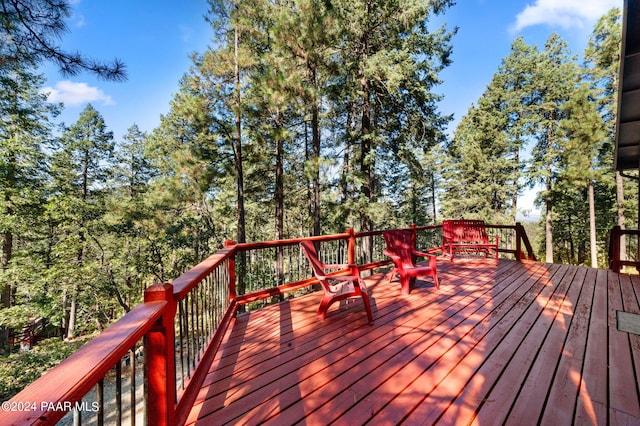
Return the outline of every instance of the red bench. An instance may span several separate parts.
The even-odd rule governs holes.
[[[452,261],[456,253],[484,253],[486,257],[493,255],[498,260],[498,249],[499,239],[496,235],[495,242],[490,242],[486,230],[485,222],[481,220],[444,220],[442,224],[443,234],[443,254],[448,255]]]

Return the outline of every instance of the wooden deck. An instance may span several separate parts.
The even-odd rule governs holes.
[[[382,273],[367,279],[376,322],[369,326],[361,299],[330,308],[327,318],[320,322],[314,317],[321,295],[315,294],[238,316],[231,326],[191,412],[188,424],[354,425],[363,424],[478,424],[611,425],[640,424],[640,336],[617,330],[616,311],[640,314],[640,278],[603,270],[533,262],[460,260],[438,262],[441,289],[437,292],[428,277],[408,296],[401,296],[399,281],[388,282]]]

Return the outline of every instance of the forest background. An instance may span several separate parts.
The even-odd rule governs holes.
[[[456,29],[437,24],[454,1],[382,0],[365,2],[301,0],[285,2],[211,0],[209,17],[214,45],[195,55],[158,127],[145,133],[135,124],[117,141],[98,110],[89,104],[71,126],[56,122],[63,105],[48,103],[37,55],[11,55],[11,45],[4,45],[0,65],[0,286],[2,290],[0,351],[6,354],[0,373],[0,392],[3,399],[75,347],[67,343],[100,331],[141,301],[143,290],[152,283],[169,281],[221,247],[223,240],[256,241],[342,232],[347,227],[365,230],[436,223],[445,218],[479,218],[495,224],[514,224],[522,191],[536,184],[543,188],[537,199],[544,216],[534,227],[540,260],[605,267],[605,236],[613,224],[636,228],[637,183],[613,171],[614,128],[621,27],[620,11],[614,8],[596,23],[584,53],[575,56],[558,34],[550,34],[544,46],[530,45],[518,36],[482,95],[461,120],[451,136],[445,131],[451,118],[439,110],[440,73],[449,65]],[[18,334],[35,320],[56,337],[32,351],[15,354]],[[10,15],[3,15],[5,28],[11,28]]]

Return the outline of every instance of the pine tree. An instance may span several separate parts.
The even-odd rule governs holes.
[[[520,156],[527,135],[531,130],[532,79],[538,52],[536,48],[528,45],[519,37],[512,45],[510,55],[506,57],[476,106],[472,106],[457,128],[453,139],[447,146],[448,158],[445,162],[445,189],[442,194],[443,212],[448,217],[478,218],[494,222],[513,222],[516,217],[518,196],[520,192],[523,166]]]
[[[545,250],[546,262],[553,262],[553,227],[554,185],[557,178],[557,161],[565,139],[560,127],[562,120],[567,117],[561,106],[570,99],[579,80],[579,74],[575,59],[570,53],[565,42],[556,34],[552,34],[547,40],[545,47],[538,58],[533,78],[532,121],[532,135],[536,141],[533,151],[532,160],[528,175],[532,182],[541,182],[545,187],[539,197],[544,205]]]
[[[557,186],[554,191],[555,205],[560,206],[568,200],[573,195],[576,199],[568,204],[576,205],[577,209],[572,212],[565,210],[564,214],[558,215],[565,221],[565,226],[573,225],[577,222],[583,225],[581,229],[589,229],[589,249],[592,267],[598,267],[598,256],[596,242],[595,191],[594,182],[601,180],[601,174],[597,168],[597,159],[605,138],[605,134],[596,105],[592,97],[592,93],[587,84],[583,83],[575,89],[574,93],[562,107],[566,118],[562,121],[561,126],[567,138],[559,155]],[[575,253],[571,252],[571,258],[563,259],[569,263],[576,262],[581,265],[586,257],[586,246],[583,254],[576,259]]]
[[[421,1],[365,2],[334,2],[335,13],[340,21],[340,61],[337,65],[342,75],[337,75],[336,84],[344,85],[333,99],[342,104],[339,109],[347,115],[340,121],[345,126],[342,132],[352,176],[346,178],[345,182],[352,182],[353,206],[359,216],[360,228],[367,231],[374,226],[372,216],[379,203],[382,187],[380,177],[383,166],[377,160],[386,158],[406,164],[415,176],[423,176],[424,171],[417,170],[416,149],[426,152],[444,140],[443,129],[449,117],[440,116],[436,107],[439,97],[431,91],[439,82],[437,75],[449,62],[451,33],[442,28],[431,32],[427,27],[430,15],[441,12],[451,5],[450,1],[428,2]]]
[[[104,196],[111,169],[114,150],[113,134],[107,128],[103,118],[89,103],[81,113],[76,123],[67,129],[61,139],[61,149],[55,153],[53,160],[53,186],[55,193],[50,204],[49,214],[57,224],[62,232],[60,244],[55,249],[58,260],[54,274],[59,274],[63,277],[61,281],[67,285],[63,289],[63,307],[69,311],[65,317],[66,337],[71,338],[75,336],[79,309],[87,288],[97,283],[101,276],[93,251],[100,225],[100,220],[105,212]]]
[[[44,81],[43,77],[34,73],[29,64],[17,64],[16,66],[0,68],[0,269],[1,309],[8,309],[16,305],[16,300],[18,289],[24,294],[30,292],[25,288],[19,289],[16,277],[25,275],[19,271],[21,263],[31,263],[23,257],[24,251],[31,240],[40,240],[36,224],[41,225],[40,218],[44,202],[44,187],[47,177],[47,159],[46,150],[50,148],[53,126],[50,120],[57,115],[59,107],[46,103],[46,96],[38,92]],[[0,337],[0,351],[5,350],[7,343],[7,334],[2,332]],[[29,287],[28,281],[22,281],[22,287]],[[16,261],[16,254],[21,259]],[[27,320],[23,317],[18,322]],[[6,315],[11,315],[7,310]]]
[[[86,57],[76,52],[68,52],[61,49],[56,43],[68,29],[65,20],[71,16],[72,12],[68,1],[64,0],[52,1],[28,0],[0,0],[0,32],[3,42],[0,52],[0,68],[13,67],[17,64],[28,62],[36,64],[44,60],[55,62],[64,76],[74,76],[84,69],[102,78],[109,80],[125,80],[126,76],[124,64],[117,59],[107,63]]]
[[[629,199],[634,199],[638,196],[634,191],[630,193],[625,192],[623,175],[618,171],[613,172],[613,164],[615,140],[615,117],[617,106],[618,77],[620,61],[620,47],[622,30],[621,13],[620,9],[614,8],[598,20],[593,30],[584,53],[584,66],[585,80],[590,83],[591,89],[594,93],[594,102],[597,102],[605,135],[601,145],[601,149],[597,159],[599,168],[602,174],[602,183],[604,193],[601,199],[606,199],[609,193],[616,193],[615,214],[615,222],[624,229],[627,225],[627,217],[633,217],[632,212],[636,211]],[[599,220],[602,224],[602,228],[609,229],[610,225],[607,215],[601,215],[605,217]],[[625,256],[626,245],[622,236],[621,247],[622,251],[621,256]],[[608,208],[605,204],[598,212],[603,212]]]

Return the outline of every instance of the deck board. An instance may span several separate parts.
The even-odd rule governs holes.
[[[616,330],[615,310],[639,313],[640,279],[591,268],[530,262],[461,259],[453,262],[438,261],[440,291],[436,290],[428,277],[407,296],[401,296],[399,282],[379,273],[365,280],[372,298],[375,322],[369,326],[361,300],[331,307],[324,322],[315,318],[320,295],[313,294],[237,316],[228,331],[191,412],[187,424],[262,424],[285,425],[300,423],[308,425],[405,424],[544,424],[614,424],[619,421],[640,425],[638,374],[640,363],[640,337]]]

